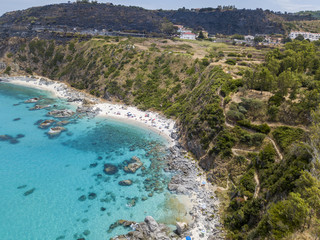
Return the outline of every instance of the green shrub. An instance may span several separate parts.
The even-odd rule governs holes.
[[[282,127],[277,127],[272,133],[273,136],[281,150],[284,151],[293,143],[304,139],[304,132],[302,129],[298,128],[294,128],[286,126],[280,126]]]
[[[9,66],[7,66],[4,72],[4,74],[10,75],[11,71],[11,67]]]
[[[236,60],[232,59],[227,59],[225,62],[226,64],[231,65],[236,65]]]
[[[247,127],[245,128],[251,129],[264,134],[268,134],[271,130],[271,129],[268,124],[265,123],[260,125],[252,124],[251,123],[249,120],[245,119],[243,120],[237,121],[237,124],[240,126]]]

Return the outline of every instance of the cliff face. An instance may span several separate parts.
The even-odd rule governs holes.
[[[81,4],[74,3],[70,4],[57,4],[31,8],[25,10],[6,13],[0,19],[0,32],[9,32],[9,36],[13,36],[15,32],[28,31],[38,29],[47,29],[64,31],[76,28],[81,29],[92,29],[111,31],[124,31],[144,33],[162,33],[167,34],[168,24],[172,29],[172,24],[180,24],[197,30],[204,29],[211,34],[221,33],[222,34],[261,34],[284,33],[283,22],[289,20],[294,20],[309,19],[309,16],[302,16],[275,14],[269,11],[264,11],[260,9],[254,10],[248,10],[244,9],[240,10],[235,9],[222,11],[222,10],[201,11],[181,10],[170,11],[154,10],[148,10],[138,7],[115,6],[111,4]]]

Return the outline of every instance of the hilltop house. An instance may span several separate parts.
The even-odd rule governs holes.
[[[180,39],[195,40],[196,40],[196,34],[195,34],[191,32],[182,32],[180,36]]]
[[[305,38],[303,39],[307,39],[311,41],[315,41],[320,39],[320,33],[316,33],[304,32],[292,32],[289,34],[289,38],[292,39],[294,39],[300,35],[301,35]]]

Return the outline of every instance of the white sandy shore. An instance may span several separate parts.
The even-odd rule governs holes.
[[[18,76],[13,77],[1,77],[2,80],[14,84],[35,88],[52,92],[57,97],[61,98],[86,99],[94,103],[93,110],[101,110],[98,115],[101,117],[111,117],[125,122],[142,126],[155,131],[167,139],[170,146],[174,145],[176,141],[172,138],[172,134],[176,133],[175,125],[175,121],[164,117],[157,113],[148,111],[142,111],[134,107],[121,104],[108,102],[94,97],[74,89],[68,86],[64,83],[57,82],[43,77],[33,76],[34,77]],[[78,101],[72,101],[79,106],[82,106],[82,100]]]

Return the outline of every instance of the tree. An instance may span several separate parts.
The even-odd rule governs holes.
[[[294,231],[298,229],[302,229],[306,223],[307,217],[310,211],[310,209],[308,205],[299,193],[290,193],[287,200],[280,201],[276,203],[271,205],[270,209],[268,210],[269,222],[271,226],[271,233],[275,239],[281,239]]]
[[[254,41],[256,43],[263,42],[264,41],[264,37],[262,36],[255,36]]]
[[[205,37],[202,31],[200,31],[198,37],[198,39],[204,39]]]
[[[177,27],[175,26],[170,22],[166,19],[165,19],[163,23],[161,25],[161,31],[166,34],[171,35],[175,34],[177,31]]]
[[[320,178],[320,105],[316,110],[311,113],[312,117],[312,124],[310,137],[310,141],[311,153],[313,158],[312,161],[313,167],[312,171],[314,176],[319,180]]]

